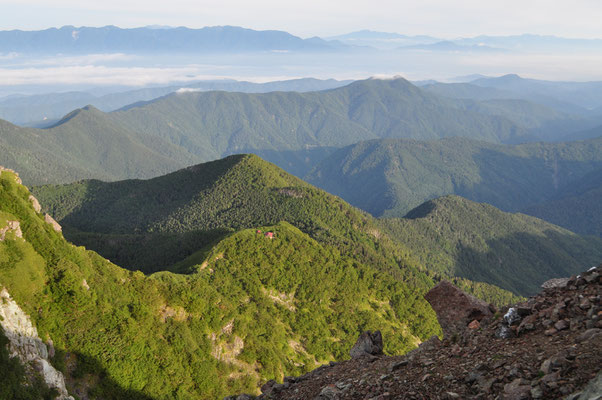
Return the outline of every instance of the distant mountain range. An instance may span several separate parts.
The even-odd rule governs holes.
[[[0,31],[0,52],[8,53],[12,52],[36,54],[80,54],[120,52],[134,54],[157,53],[185,53],[189,52],[206,53],[259,52],[267,51],[322,52],[368,50],[392,50],[402,48],[421,48],[436,51],[513,51],[517,52],[540,51],[587,51],[602,48],[602,39],[571,39],[553,36],[532,35],[528,34],[511,36],[488,36],[484,35],[468,38],[443,39],[425,35],[408,35],[364,30],[325,38],[313,37],[306,40],[283,31],[269,30],[260,31],[234,26],[217,26],[194,29],[183,27],[145,27],[124,29],[115,26],[95,27],[86,27],[64,26],[37,31],[24,31],[20,30]]]
[[[379,49],[388,50],[412,46],[422,46],[436,50],[438,46],[445,50],[449,50],[452,44],[457,46],[457,50],[466,50],[477,47],[520,52],[537,51],[585,51],[602,48],[602,39],[590,39],[568,38],[547,35],[537,35],[529,34],[505,36],[494,36],[482,35],[474,37],[446,39],[425,35],[407,35],[366,30],[362,30],[341,35],[328,37],[327,40],[336,40],[349,45],[353,45],[378,48]],[[447,42],[450,45],[442,45]]]
[[[60,28],[52,28],[40,31],[0,31],[0,52],[13,52],[33,54],[79,54],[123,52],[133,54],[160,53],[186,53],[190,52],[207,53],[253,52],[262,51],[292,51],[313,52],[334,51],[345,46],[340,43],[326,41],[319,38],[302,39],[283,31],[259,31],[232,26],[220,26],[192,29],[184,27],[160,29],[154,29],[146,27],[129,29],[124,29],[114,26],[96,27],[84,27],[64,26]]]

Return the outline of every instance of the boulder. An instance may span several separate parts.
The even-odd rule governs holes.
[[[562,288],[566,287],[569,281],[569,278],[554,278],[544,282],[541,286],[541,288],[545,289]]]
[[[425,298],[430,304],[436,313],[438,321],[442,328],[445,338],[451,338],[454,334],[463,332],[472,321],[480,321],[484,318],[492,315],[489,305],[485,302],[464,292],[449,282],[443,280],[426,294]]]
[[[356,358],[364,356],[370,355],[374,356],[383,354],[383,345],[382,336],[380,331],[370,332],[372,331],[364,331],[360,336],[355,344],[350,351],[351,358]]]

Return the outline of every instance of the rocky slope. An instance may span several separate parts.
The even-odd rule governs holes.
[[[58,394],[54,400],[74,400],[67,391],[63,374],[55,369],[49,362],[49,358],[54,356],[54,348],[51,341],[44,343],[38,335],[37,329],[34,327],[29,317],[12,298],[6,289],[0,290],[0,327],[9,341],[8,346],[10,357],[17,357],[26,368],[30,374],[39,374],[46,385],[50,388],[54,388]]]
[[[261,399],[526,399],[599,399],[602,394],[600,367],[602,363],[602,309],[600,300],[602,292],[602,265],[580,275],[565,279],[555,279],[545,283],[543,292],[511,308],[500,310],[488,316],[474,312],[483,305],[471,302],[471,298],[462,293],[449,293],[449,288],[436,287],[426,296],[436,310],[446,336],[441,342],[436,336],[405,356],[389,357],[379,355],[379,335],[371,334],[362,336],[352,351],[356,355],[358,346],[368,351],[348,361],[326,365],[298,378],[286,377],[283,383],[269,382],[262,387]],[[241,400],[252,398],[246,394],[229,398]],[[450,296],[463,301],[445,302]],[[454,320],[449,319],[451,309],[455,312]]]

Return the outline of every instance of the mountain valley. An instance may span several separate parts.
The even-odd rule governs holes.
[[[271,4],[235,2],[205,7],[177,2],[137,5],[108,1],[94,6],[93,26],[46,27],[77,15],[75,8],[31,1],[27,9],[14,2],[2,16],[18,29],[0,31],[0,400],[198,400],[351,399],[594,400],[602,396],[600,341],[602,337],[602,115],[601,39],[512,32],[506,18],[500,35],[467,36],[476,21],[497,30],[490,15],[512,16],[512,26],[530,17],[529,29],[544,31],[528,5],[471,5],[448,5],[350,4]],[[558,29],[577,23],[587,29],[587,18],[573,19],[578,7],[569,6]],[[361,24],[371,21],[377,29],[339,34],[359,23],[352,16],[361,7]],[[43,29],[25,31],[14,11],[21,10],[34,27],[43,15]],[[385,33],[382,13],[408,32]],[[550,20],[556,5],[549,5],[538,21]],[[223,24],[255,20],[249,28]]]

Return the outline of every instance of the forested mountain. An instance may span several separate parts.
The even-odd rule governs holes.
[[[151,87],[139,89],[113,92],[100,95],[83,91],[41,94],[37,95],[16,95],[0,98],[0,118],[19,125],[46,127],[56,122],[64,116],[75,109],[91,105],[104,112],[110,112],[140,101],[147,101],[179,91],[205,91],[218,90],[253,93],[262,93],[274,91],[290,91],[303,92],[324,90],[342,86],[350,83],[350,81],[338,81],[333,79],[323,80],[307,78],[262,83],[228,80],[189,82],[178,85],[161,87]]]
[[[313,369],[322,362],[344,358],[359,333],[367,329],[380,329],[388,342],[384,351],[393,354],[407,351],[439,330],[433,311],[421,296],[440,278],[422,268],[402,246],[391,241],[371,217],[254,156],[233,156],[226,159],[194,167],[148,181],[128,181],[105,184],[96,181],[38,189],[42,203],[60,201],[55,210],[66,212],[79,210],[79,217],[93,217],[85,212],[87,205],[100,214],[106,210],[107,225],[98,219],[89,226],[150,235],[157,231],[167,240],[178,240],[177,234],[194,234],[205,228],[212,242],[197,242],[194,254],[165,267],[185,274],[164,271],[148,276],[122,269],[90,251],[72,245],[34,207],[35,201],[9,170],[0,172],[0,224],[3,234],[0,243],[0,283],[32,319],[41,337],[52,341],[56,353],[49,361],[67,376],[67,389],[81,397],[93,395],[105,398],[160,399],[188,397],[213,399],[235,391],[254,392],[261,382]],[[498,304],[512,301],[516,296],[490,285],[456,278],[456,284]],[[138,248],[156,254],[164,249],[147,246]],[[119,235],[108,234],[114,245],[119,245]],[[120,212],[124,223],[118,221],[111,212]],[[108,201],[104,211],[99,199]],[[62,219],[68,232],[68,216]]]
[[[139,176],[148,177],[159,175],[193,163],[194,157],[176,146],[160,138],[145,135],[128,130],[107,118],[105,114],[91,106],[75,111],[66,116],[59,126],[42,130],[18,127],[5,121],[0,121],[0,157],[2,164],[22,170],[25,182],[47,183],[52,182],[64,182],[93,177],[110,180],[119,177]]]
[[[407,247],[415,257],[430,270],[449,276],[469,277],[473,280],[488,282],[516,293],[533,294],[539,290],[541,276],[568,276],[597,264],[602,257],[602,239],[581,237],[560,227],[527,215],[505,213],[488,204],[476,203],[458,196],[450,195],[425,202],[411,211],[403,218],[379,219],[382,228],[391,238]]]
[[[91,106],[72,112],[51,128],[42,130],[22,129],[3,123],[12,134],[0,135],[0,146],[5,150],[0,155],[0,163],[21,171],[25,183],[67,182],[83,178],[117,179],[156,176],[196,162],[212,160],[234,153],[253,152],[299,175],[306,173],[319,158],[330,152],[332,147],[344,146],[363,140],[388,137],[430,139],[452,136],[464,136],[496,142],[517,140],[526,133],[505,117],[483,115],[476,112],[460,110],[453,100],[441,98],[425,92],[402,78],[390,80],[373,79],[355,82],[347,86],[325,91],[304,93],[280,92],[257,94],[218,92],[177,93],[146,103],[136,104],[117,112],[103,113]],[[49,151],[52,156],[49,164],[62,165],[63,172],[42,174],[43,169],[33,165],[47,159]],[[27,157],[10,157],[22,153],[29,153]]]
[[[308,181],[377,216],[402,216],[414,207],[429,199],[448,194],[456,194],[478,202],[486,202],[507,211],[518,211],[553,198],[562,188],[599,169],[602,165],[602,137],[585,141],[558,143],[534,143],[518,145],[508,145],[494,144],[462,138],[450,138],[434,141],[420,141],[391,139],[362,142],[339,150],[319,164],[307,177]]]
[[[599,169],[591,172],[572,183],[565,186],[554,196],[550,200],[528,207],[523,211],[526,213],[564,227],[580,234],[594,235],[602,237],[602,170]]]
[[[86,181],[65,185],[54,185],[35,188],[34,192],[53,216],[63,224],[67,237],[131,268],[149,272],[167,268],[174,271],[186,271],[192,266],[202,261],[213,244],[233,231],[286,221],[319,242],[335,246],[344,254],[351,255],[380,270],[388,272],[405,280],[412,279],[411,271],[429,270],[441,276],[470,278],[470,269],[483,270],[478,276],[490,283],[502,284],[518,294],[530,293],[544,278],[566,273],[563,268],[578,271],[602,253],[602,240],[585,239],[545,222],[527,216],[508,216],[493,207],[482,209],[467,201],[468,207],[445,207],[446,217],[437,223],[442,226],[453,219],[459,226],[440,228],[461,231],[462,235],[476,241],[474,248],[484,249],[482,243],[492,238],[502,238],[513,235],[524,235],[532,246],[543,248],[560,247],[558,260],[543,268],[548,261],[547,255],[508,246],[486,248],[493,259],[511,259],[513,266],[498,268],[496,275],[487,274],[492,264],[479,259],[467,264],[464,270],[456,270],[454,254],[443,253],[434,237],[425,237],[420,248],[406,238],[415,228],[390,230],[388,225],[350,206],[338,198],[313,187],[255,156],[235,156],[185,169],[165,176],[145,181],[134,180],[109,183]],[[521,284],[515,284],[515,267],[526,270]],[[471,291],[487,295],[482,286],[474,285]],[[487,287],[493,297],[500,295],[491,287]],[[486,222],[500,219],[500,227]],[[475,221],[465,217],[475,210]],[[456,237],[447,235],[448,242],[458,241]],[[431,249],[432,253],[425,258],[425,249]],[[433,261],[440,258],[445,260],[439,264]],[[465,246],[473,246],[463,238]],[[556,233],[548,236],[547,231]]]

